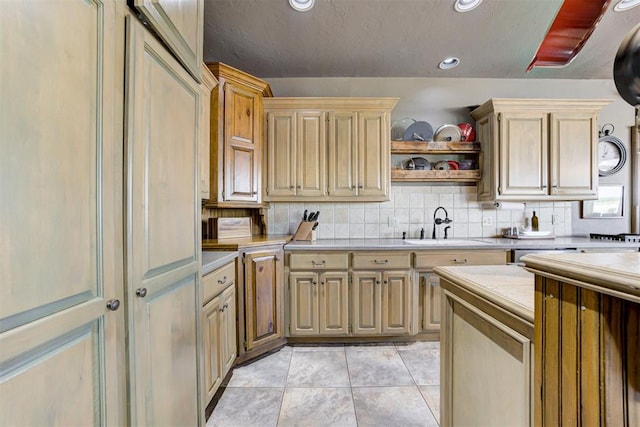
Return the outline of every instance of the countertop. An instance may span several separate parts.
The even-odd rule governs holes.
[[[582,249],[633,249],[637,251],[640,247],[640,243],[632,243],[613,241],[593,240],[587,237],[558,237],[554,239],[531,239],[523,240],[500,238],[479,238],[440,240],[438,244],[414,244],[408,243],[401,239],[323,239],[311,242],[307,241],[292,241],[285,246],[285,251],[298,250],[320,251],[325,250],[394,250],[413,251],[417,250],[470,249],[539,249],[546,250],[575,248]],[[457,240],[463,241],[463,244],[446,244]],[[425,240],[431,242],[430,238]]]
[[[202,251],[202,267],[201,271],[203,276],[224,265],[234,260],[238,256],[237,252],[225,251]]]
[[[532,324],[534,320],[534,274],[527,271],[522,267],[514,265],[503,265],[499,266],[460,266],[438,267],[434,268],[435,273],[461,287],[493,303],[503,309]]]
[[[545,254],[530,254],[520,259],[528,270],[544,276],[555,278],[568,278],[581,282],[582,286],[627,300],[640,303],[640,253],[560,253],[555,255]]]

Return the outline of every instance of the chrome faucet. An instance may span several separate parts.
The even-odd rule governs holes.
[[[440,206],[434,211],[434,217],[433,215],[434,222],[432,235],[432,239],[436,239],[436,225],[447,224],[449,224],[453,221],[448,217],[448,213],[444,207]],[[437,217],[437,212],[442,209],[444,211],[445,217],[444,219]],[[446,232],[445,234],[445,240],[447,237]]]

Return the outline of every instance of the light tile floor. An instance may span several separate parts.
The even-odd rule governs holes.
[[[235,368],[228,384],[207,423],[207,427],[290,426],[333,426],[337,427],[358,426],[438,426],[439,414],[439,342],[416,342],[377,345],[286,346],[278,352],[245,366]]]

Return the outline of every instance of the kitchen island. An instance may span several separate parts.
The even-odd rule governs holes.
[[[526,270],[517,266],[492,266],[435,267],[435,272],[442,277],[441,382],[441,425],[557,425],[568,423],[631,426],[640,425],[640,327],[640,253],[557,253],[525,256]]]

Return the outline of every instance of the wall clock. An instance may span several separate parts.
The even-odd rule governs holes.
[[[626,150],[623,143],[616,137],[610,134],[609,130],[603,130],[607,126],[611,126],[611,133],[613,130],[613,125],[609,124],[604,126],[599,139],[598,150],[598,164],[599,176],[609,176],[621,170],[626,161]]]

